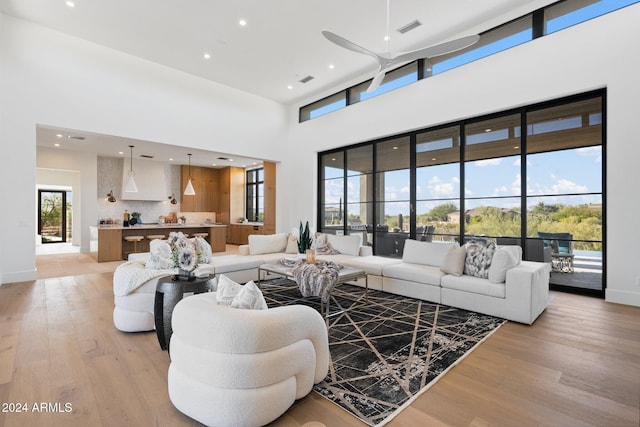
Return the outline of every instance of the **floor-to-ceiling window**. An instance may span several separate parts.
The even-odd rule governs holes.
[[[416,162],[416,183],[415,187],[416,197],[416,239],[424,241],[450,241],[458,238],[460,234],[460,190],[461,186],[460,171],[460,125],[455,125],[419,133],[416,136],[415,154]]]
[[[517,244],[523,247],[525,259],[549,263],[553,268],[551,283],[560,288],[577,288],[589,293],[604,295],[604,163],[605,91],[602,90],[480,117],[319,154],[320,180],[319,230],[333,233],[362,233],[364,243],[373,246],[374,254],[392,257],[401,257],[406,238],[438,242],[456,240],[482,239],[504,244]]]

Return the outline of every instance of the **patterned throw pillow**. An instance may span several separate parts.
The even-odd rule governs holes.
[[[237,295],[233,299],[230,306],[234,308],[259,310],[265,310],[268,308],[265,300],[260,290],[254,282],[250,281],[244,285]]]
[[[476,277],[487,279],[494,253],[496,249],[496,245],[492,242],[485,245],[479,242],[470,242],[465,245],[466,249],[466,253],[464,270],[464,274]]]
[[[217,287],[216,292],[216,299],[219,305],[230,305],[236,296],[242,289],[242,285],[239,284],[230,279],[226,275],[221,275],[218,279]]]

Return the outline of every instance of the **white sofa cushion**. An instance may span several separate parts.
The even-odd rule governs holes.
[[[287,245],[287,237],[286,233],[277,233],[279,234],[263,235],[248,235],[249,249],[249,254],[254,255],[272,253],[285,252]]]
[[[506,287],[505,283],[496,284],[490,282],[486,279],[465,275],[458,277],[451,275],[447,275],[441,279],[441,287],[444,289],[448,289],[489,296],[491,297],[502,298],[506,298]]]
[[[360,247],[362,244],[362,235],[358,234],[356,235],[336,236],[338,235],[327,234],[327,243],[334,249],[343,254],[355,256],[359,256]]]
[[[465,262],[466,254],[466,246],[459,246],[455,245],[450,248],[445,257],[440,268],[444,272],[448,274],[452,274],[455,276],[460,276],[463,274]]]
[[[401,263],[401,259],[377,256],[369,255],[371,256],[350,257],[341,261],[343,265],[363,270],[369,275],[382,276],[384,267],[388,265],[397,264]]]
[[[413,263],[407,263],[403,262],[401,263],[388,265],[383,268],[383,276],[390,278],[408,281],[412,282],[416,282],[418,286],[422,284],[426,285],[439,286],[441,280],[445,273],[441,271],[439,267],[424,265]]]
[[[506,275],[508,270],[520,264],[522,257],[522,251],[521,247],[513,245],[514,246],[501,246],[496,249],[488,272],[488,280],[493,283],[504,283],[506,279]]]
[[[439,243],[418,241],[411,239],[407,239],[405,242],[402,261],[406,263],[410,263],[440,267],[451,246],[455,245],[455,243]]]

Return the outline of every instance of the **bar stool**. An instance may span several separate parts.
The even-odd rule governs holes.
[[[209,233],[203,232],[199,232],[197,233],[193,233],[193,237],[199,237],[204,238],[208,237]]]
[[[140,236],[134,235],[136,236],[125,236],[124,239],[125,241],[130,243],[133,242],[134,248],[132,252],[125,252],[125,253],[128,257],[128,254],[133,253],[137,253],[138,251],[137,244],[143,240],[144,240],[144,236]]]

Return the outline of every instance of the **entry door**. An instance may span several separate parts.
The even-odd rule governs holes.
[[[42,243],[59,243],[67,241],[67,192],[56,190],[38,190],[38,233],[41,237]]]

